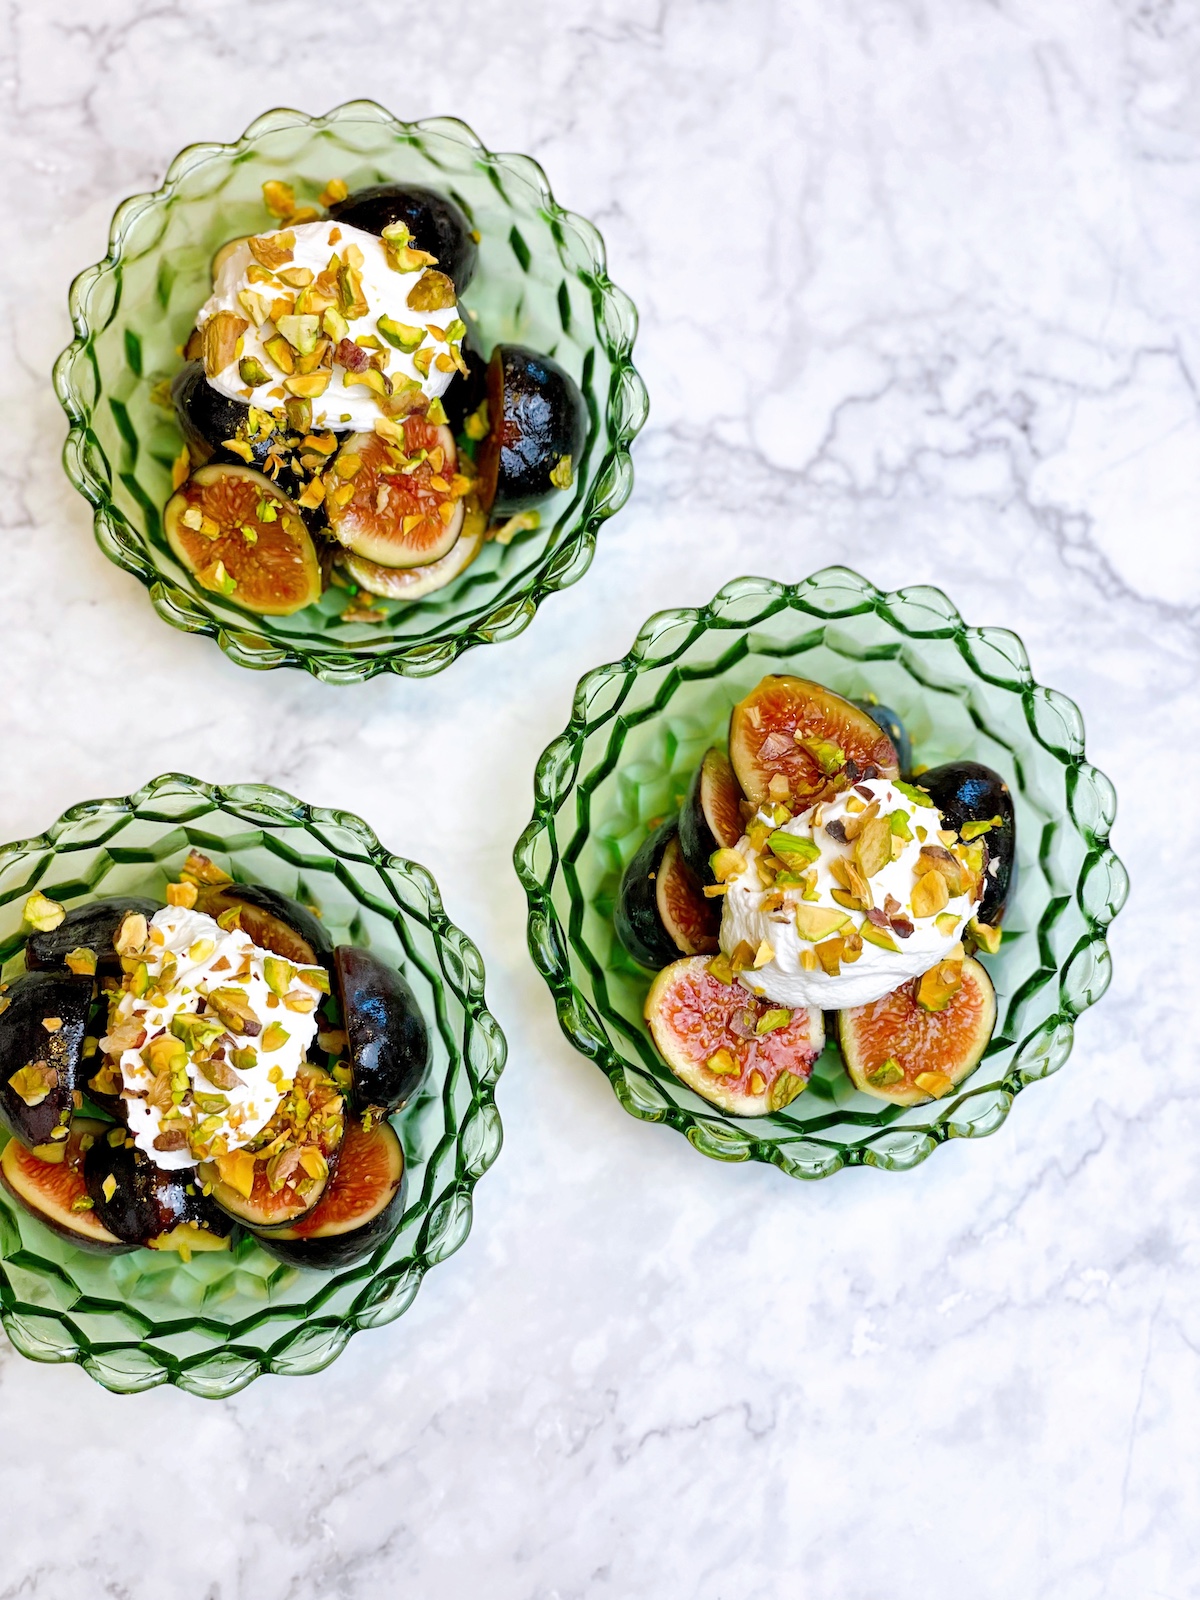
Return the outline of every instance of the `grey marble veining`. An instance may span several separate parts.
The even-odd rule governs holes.
[[[391,846],[433,868],[452,916],[479,941],[512,1055],[499,1092],[507,1148],[478,1191],[474,1233],[396,1325],[361,1337],[320,1377],[262,1381],[219,1405],[165,1390],[119,1401],[75,1369],[39,1367],[0,1349],[0,1595],[48,1600],[364,1600],[386,1594],[502,1600],[1179,1600],[1200,1593],[1198,1052],[1188,1026],[1196,946],[1197,608],[1200,603],[1200,7],[1184,0],[545,0],[469,5],[10,0],[0,19],[0,113],[10,224],[0,262],[0,514],[6,680],[0,833],[35,833],[68,804],[177,767],[217,781],[265,780],[361,813]],[[601,1075],[567,1046],[524,948],[523,902],[508,856],[530,809],[533,760],[565,720],[576,676],[625,650],[640,619],[660,605],[700,602],[745,570],[792,578],[839,560],[886,586],[936,582],[974,623],[1013,627],[1039,676],[1083,706],[1091,758],[1117,782],[1122,810],[1114,838],[1135,886],[1112,937],[1116,978],[1061,1075],[1025,1094],[995,1138],[948,1148],[907,1177],[858,1172],[803,1188],[766,1169],[723,1168],[621,1111]],[[334,690],[292,674],[251,675],[157,620],[138,585],[105,562],[57,459],[65,426],[49,384],[73,273],[100,256],[115,203],[155,183],[184,143],[230,138],[273,103],[318,111],[361,94],[408,116],[459,113],[494,147],[534,153],[563,203],[596,220],[643,321],[636,356],[653,398],[631,505],[603,531],[593,569],[513,643],[473,652],[438,679]]]

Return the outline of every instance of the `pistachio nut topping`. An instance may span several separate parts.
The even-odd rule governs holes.
[[[733,978],[778,1006],[844,1009],[867,1004],[952,959],[980,896],[979,847],[943,828],[943,819],[925,792],[897,781],[878,778],[860,782],[795,818],[779,802],[769,802],[752,818],[736,848],[717,851],[711,866],[720,883],[722,911],[720,944]]]
[[[456,371],[466,370],[461,345],[467,328],[458,315],[453,284],[428,253],[412,248],[405,228],[389,229],[383,239],[359,229],[324,221],[300,221],[298,212],[275,211],[288,225],[232,244],[219,264],[213,292],[199,313],[198,328],[207,381],[222,394],[268,412],[297,400],[310,404],[305,429],[338,426],[366,430],[403,397],[432,401],[442,394]]]
[[[119,1077],[134,1143],[161,1167],[178,1168],[233,1152],[254,1142],[291,1090],[318,1027],[317,1006],[329,983],[324,969],[297,966],[259,948],[240,928],[222,928],[214,918],[181,904],[169,904],[150,918],[127,916],[117,937],[124,975],[108,992],[108,1030],[100,1042],[111,1077]],[[286,1025],[275,1019],[285,1006]]]

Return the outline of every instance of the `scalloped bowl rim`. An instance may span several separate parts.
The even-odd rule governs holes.
[[[160,774],[129,795],[88,799],[67,808],[42,834],[0,845],[0,863],[57,854],[58,840],[85,807],[124,808],[132,815],[166,785],[185,785],[219,805],[229,801],[239,805],[238,794],[252,788],[256,797],[267,796],[305,822],[324,815],[355,828],[372,865],[421,877],[428,896],[432,937],[439,946],[450,937],[479,963],[478,991],[469,994],[471,1021],[489,1025],[497,1054],[490,1076],[476,1083],[471,1107],[488,1107],[494,1119],[498,1142],[489,1162],[477,1172],[459,1171],[452,1192],[468,1204],[468,1227],[449,1252],[427,1261],[425,1248],[415,1250],[406,1272],[418,1269],[415,1286],[394,1316],[398,1317],[411,1307],[428,1271],[463,1245],[473,1226],[472,1196],[479,1181],[500,1153],[504,1130],[495,1101],[495,1084],[505,1065],[508,1043],[498,1022],[485,1003],[485,964],[476,944],[446,914],[438,885],[430,872],[419,863],[387,851],[367,822],[345,809],[312,806],[281,789],[267,784],[211,784],[174,770]],[[14,1348],[28,1359],[53,1364],[79,1364],[97,1383],[115,1393],[140,1392],[166,1383],[203,1398],[224,1399],[263,1376],[306,1376],[321,1370],[339,1357],[352,1336],[382,1325],[319,1311],[305,1314],[279,1343],[285,1346],[303,1329],[335,1322],[347,1333],[325,1360],[301,1370],[276,1371],[271,1364],[274,1347],[248,1353],[258,1366],[225,1385],[192,1388],[186,1381],[189,1371],[247,1353],[234,1342],[180,1358],[151,1345],[152,1355],[160,1364],[160,1373],[133,1389],[111,1381],[95,1366],[94,1357],[144,1350],[147,1340],[100,1340],[91,1345],[85,1337],[72,1356],[57,1352],[39,1356],[9,1336]],[[71,1314],[37,1305],[25,1309],[61,1323]],[[2,1322],[7,1333],[15,1312],[7,1302],[12,1291],[6,1281]],[[444,1203],[445,1196],[430,1207],[429,1217]],[[5,1194],[4,1205],[16,1209],[17,1202]],[[466,1117],[455,1130],[461,1140]],[[331,854],[341,861],[341,852],[328,845]],[[397,905],[396,918],[406,915]]]
[[[108,559],[138,579],[149,593],[158,615],[181,631],[209,636],[237,664],[257,670],[288,666],[304,669],[329,682],[361,682],[386,671],[422,677],[446,669],[468,648],[513,638],[528,626],[545,597],[581,580],[590,566],[600,525],[623,506],[632,487],[631,444],[644,425],[648,407],[645,385],[631,359],[639,319],[633,300],[608,277],[604,241],[593,222],[557,204],[540,162],[523,153],[490,151],[462,119],[442,116],[406,122],[374,100],[356,98],[315,117],[288,107],[276,107],[255,118],[237,140],[198,142],[184,147],[171,161],[161,186],[129,196],[118,205],[110,222],[106,257],[80,271],[71,282],[67,298],[75,335],[53,363],[53,384],[70,424],[61,454],[65,474],[94,511],[94,533]],[[175,590],[147,557],[125,566],[105,547],[102,532],[108,519],[125,522],[109,491],[79,465],[94,409],[80,394],[71,374],[92,336],[88,315],[95,288],[120,265],[126,231],[143,212],[171,200],[181,182],[203,163],[250,149],[262,135],[292,127],[321,128],[358,120],[375,121],[401,133],[453,138],[488,162],[504,167],[540,190],[540,202],[549,215],[589,241],[595,285],[600,302],[622,305],[631,321],[627,349],[614,360],[630,387],[632,421],[617,427],[592,480],[598,486],[620,466],[629,474],[622,492],[614,501],[580,509],[559,544],[549,546],[525,586],[464,628],[450,621],[442,631],[387,652],[359,656],[351,649],[287,648],[257,632],[252,614],[235,631],[204,610],[204,599]],[[177,592],[186,603],[187,616],[177,614],[171,600]],[[439,658],[433,652],[448,645],[453,651]]]
[[[557,872],[557,862],[543,881],[524,861],[574,791],[580,775],[577,760],[569,784],[555,802],[541,798],[540,778],[559,750],[587,733],[590,721],[587,709],[591,691],[623,674],[630,679],[662,663],[645,659],[663,632],[707,623],[730,634],[751,629],[762,615],[745,622],[722,619],[719,608],[727,601],[742,601],[756,588],[765,602],[774,601],[827,622],[872,609],[908,638],[951,636],[987,644],[1002,640],[1017,651],[1023,693],[1042,689],[1083,723],[1078,707],[1066,696],[1035,681],[1020,637],[1008,629],[969,626],[945,593],[931,584],[884,592],[854,570],[833,565],[792,584],[750,575],[729,580],[705,606],[661,609],[646,619],[625,657],[592,668],[578,679],[568,724],[541,752],[535,770],[535,803],[533,816],[514,848],[514,866],[528,898],[527,937],[531,956],[552,993],[562,1030],[574,1048],[593,1059],[605,1074],[625,1111],[642,1121],[664,1122],[685,1136],[701,1153],[723,1162],[753,1160],[772,1165],[790,1177],[815,1180],[845,1169],[872,1165],[888,1171],[910,1171],[953,1137],[963,1137],[947,1119],[924,1128],[906,1127],[901,1132],[924,1135],[924,1142],[907,1162],[873,1158],[869,1145],[850,1145],[817,1169],[805,1170],[787,1161],[777,1144],[745,1134],[736,1119],[711,1106],[701,1113],[676,1105],[666,1110],[643,1111],[620,1089],[627,1068],[646,1070],[614,1047],[609,1029],[589,1000],[583,1000],[588,1019],[603,1040],[588,1048],[572,1037],[566,1021],[579,993],[571,975],[564,928],[548,892]],[[1072,1051],[1074,1021],[1104,995],[1111,972],[1082,1006],[1058,1011],[1058,1026],[1069,1029],[1066,1046],[1046,1073],[1022,1076],[1013,1068],[1003,1082],[1009,1099],[990,1126],[974,1128],[965,1136],[976,1138],[995,1133],[1004,1122],[1018,1093],[1059,1069]],[[1088,916],[1094,937],[1090,948],[1108,958],[1106,931],[1126,901],[1129,880],[1124,866],[1108,844],[1112,821],[1092,835],[1100,843],[1113,879],[1113,909],[1101,928]],[[920,596],[939,620],[922,634],[910,632],[890,617],[893,604]],[[805,591],[819,592],[823,582],[858,591],[859,603],[839,609],[822,609],[804,604]],[[703,1135],[715,1128],[736,1130],[737,1147],[723,1151]],[[539,916],[546,919],[557,937],[541,946],[551,952],[540,957],[534,934]],[[1116,790],[1107,776],[1086,762],[1081,733],[1078,759],[1112,793],[1115,817]],[[1068,959],[1055,963],[1059,1002]],[[972,661],[971,671],[982,681],[995,682]],[[1076,818],[1066,813],[1073,830],[1081,832]]]

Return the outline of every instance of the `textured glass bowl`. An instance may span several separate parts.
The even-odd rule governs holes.
[[[394,1122],[403,1144],[408,1172],[407,1205],[397,1232],[370,1257],[336,1273],[280,1265],[246,1236],[229,1252],[198,1254],[186,1265],[174,1254],[144,1250],[109,1258],[86,1254],[51,1233],[0,1190],[0,1320],[18,1350],[37,1361],[80,1363],[101,1385],[118,1392],[134,1392],[169,1382],[207,1398],[231,1395],[263,1372],[297,1375],[318,1371],[333,1361],[356,1330],[384,1325],[409,1308],[426,1270],[458,1249],[470,1231],[473,1185],[499,1154],[502,1131],[492,1092],[505,1058],[505,1040],[484,1002],[484,965],[473,943],[445,917],[435,882],[423,867],[386,853],[366,823],[346,812],[313,808],[276,789],[255,785],[220,788],[168,773],[127,798],[86,802],[67,811],[43,836],[0,847],[0,954],[7,978],[23,966],[22,904],[35,886],[65,904],[116,892],[160,898],[192,848],[201,849],[238,879],[269,885],[318,908],[334,941],[367,946],[404,972],[430,1026],[433,1062],[426,1085]]]
[[[236,144],[187,147],[173,162],[161,189],[127,199],[113,216],[108,257],[76,278],[69,297],[76,338],[55,363],[54,384],[71,423],[63,459],[69,478],[95,509],[95,535],[106,556],[145,583],[158,614],[175,627],[212,636],[231,658],[246,667],[300,666],[329,682],[356,682],[385,671],[418,676],[436,673],[473,645],[513,637],[528,625],[544,595],[578,581],[590,564],[600,524],[624,504],[633,485],[629,446],[646,418],[646,391],[630,360],[637,315],[629,298],[607,278],[603,242],[592,224],[556,205],[540,167],[529,157],[489,153],[464,124],[451,118],[404,124],[374,102],[356,100],[316,119],[285,109],[259,117]],[[177,560],[163,537],[160,512],[171,492],[171,466],[183,443],[173,417],[150,399],[155,383],[179,369],[178,351],[209,292],[211,258],[221,242],[267,226],[260,185],[269,178],[291,181],[301,202],[312,202],[334,176],[355,187],[393,179],[419,182],[454,195],[481,233],[478,271],[464,298],[485,350],[498,340],[523,342],[555,357],[579,382],[590,415],[587,443],[572,486],[542,505],[540,529],[520,535],[507,547],[490,542],[462,578],[421,602],[382,602],[389,618],[382,624],[340,621],[348,596],[335,587],[319,603],[287,618],[257,618],[201,587]]]
[[[1023,1087],[1058,1070],[1071,1051],[1074,1019],[1105,992],[1112,972],[1104,932],[1126,899],[1128,877],[1107,843],[1117,804],[1111,782],[1085,760],[1082,717],[1070,699],[1034,683],[1021,641],[1009,631],[967,627],[945,595],[930,587],[884,594],[852,571],[831,567],[792,587],[752,576],[729,583],[706,608],[663,611],[648,620],[627,657],[589,672],[578,684],[570,725],[542,754],[535,776],[535,814],[514,855],[529,900],[528,945],[554,996],[561,1025],[571,1042],[603,1068],[625,1110],[644,1120],[670,1123],[710,1158],[770,1162],[793,1177],[818,1178],[862,1163],[897,1171],[914,1167],[947,1139],[995,1132]],[[1019,878],[1005,917],[1002,952],[985,960],[997,988],[999,1021],[986,1057],[951,1097],[903,1109],[856,1092],[832,1042],[818,1062],[808,1090],[784,1112],[751,1120],[727,1116],[688,1090],[659,1058],[641,1016],[650,977],[625,954],[613,931],[612,908],[622,871],[655,820],[676,808],[706,747],[726,740],[729,711],[766,673],[808,676],[854,698],[870,692],[900,713],[913,737],[916,760],[929,766],[964,756],[983,761],[1008,777],[1017,810]]]

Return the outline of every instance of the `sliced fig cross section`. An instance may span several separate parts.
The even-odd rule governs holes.
[[[248,467],[213,463],[199,469],[169,500],[164,515],[164,528],[173,552],[202,586],[261,616],[290,615],[321,598],[321,572],[314,546],[296,505],[266,476]]]
[[[716,951],[720,917],[716,904],[704,897],[700,886],[681,856],[677,819],[671,817],[645,840],[624,871],[614,913],[614,924],[619,939],[632,958],[644,967],[660,969],[680,956]]]
[[[978,1064],[992,1036],[996,1019],[996,995],[986,972],[978,962],[968,958],[962,961],[961,982],[939,1010],[927,1010],[917,999],[919,984],[909,982],[873,1003],[838,1012],[838,1036],[845,1064],[857,1089],[873,1097],[908,1106],[939,1098],[958,1085]]]
[[[679,817],[679,838],[685,862],[702,885],[716,882],[710,864],[711,857],[718,848],[732,848],[738,843],[743,831],[740,806],[742,794],[728,759],[722,751],[715,747],[707,751],[692,780]]]
[[[267,1252],[292,1265],[328,1269],[349,1264],[372,1251],[394,1231],[402,1213],[405,1170],[402,1147],[394,1129],[386,1120],[365,1125],[358,1117],[348,1122],[336,1173],[316,1208],[297,1225],[258,1236]]]
[[[220,885],[199,885],[197,909],[223,921],[221,926],[237,926],[259,947],[301,965],[316,965],[333,949],[328,933],[313,912],[290,897],[263,885],[235,883]]]
[[[16,1139],[9,1140],[0,1156],[0,1183],[27,1211],[52,1232],[89,1253],[111,1255],[127,1252],[137,1247],[111,1232],[98,1217],[83,1174],[84,1157],[93,1144],[107,1134],[109,1124],[76,1116],[72,1123],[68,1139],[57,1147],[32,1150]]]
[[[692,957],[675,962],[658,974],[645,1001],[645,1016],[654,1042],[672,1072],[700,1096],[735,1116],[758,1116],[782,1111],[805,1090],[824,1043],[824,1015],[818,1008],[787,1009],[757,998],[737,982],[724,982],[712,973],[706,957]]]
[[[731,712],[729,748],[732,768],[747,798],[759,806],[770,799],[787,803],[795,812],[809,807],[861,776],[899,777],[897,752],[888,736],[866,712],[818,683],[787,675],[765,677]]]
[[[466,480],[458,478],[456,447],[448,426],[431,424],[423,414],[413,412],[400,423],[404,444],[364,431],[350,436],[325,476],[327,516],[332,533],[343,546],[370,563],[389,568],[426,567],[441,560],[454,546],[463,527]]]

